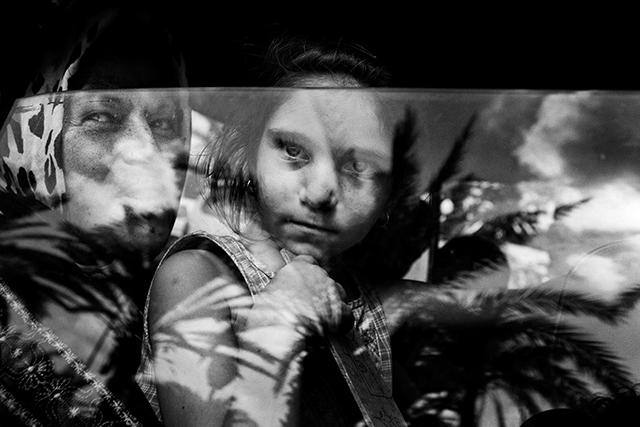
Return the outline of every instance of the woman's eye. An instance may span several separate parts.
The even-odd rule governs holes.
[[[84,121],[87,121],[102,124],[114,124],[118,122],[118,118],[115,114],[104,112],[95,112],[85,115]]]
[[[181,117],[173,108],[167,107],[163,107],[145,113],[145,118],[149,126],[154,133],[160,137],[169,139],[178,138],[181,131]]]
[[[162,119],[151,120],[150,125],[153,129],[165,132],[172,131],[175,129],[175,120],[172,118],[160,118]]]

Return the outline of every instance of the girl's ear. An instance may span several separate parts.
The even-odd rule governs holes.
[[[386,210],[382,212],[376,223],[376,226],[380,228],[385,228],[387,225],[390,219],[390,215],[388,211]]]
[[[253,179],[248,179],[245,184],[247,194],[253,197],[257,197],[257,184],[255,180]]]

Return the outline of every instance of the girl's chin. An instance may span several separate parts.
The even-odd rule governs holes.
[[[285,242],[281,246],[296,255],[305,255],[313,257],[317,261],[322,265],[329,262],[336,256],[334,252],[331,248],[321,247],[307,243],[293,242]]]

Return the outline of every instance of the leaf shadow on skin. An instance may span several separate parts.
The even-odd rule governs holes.
[[[245,341],[238,345],[236,328],[242,328],[242,320],[248,311],[254,310],[252,297],[231,284],[228,277],[223,276],[215,279],[200,288],[163,315],[153,326],[151,340],[153,344],[156,383],[173,388],[173,392],[188,396],[203,403],[215,401],[222,402],[230,412],[227,416],[242,425],[258,425],[263,418],[259,412],[265,408],[252,407],[242,394],[242,372],[253,371],[252,378],[267,381],[273,384],[272,390],[275,395],[282,393],[283,400],[289,401],[291,391],[283,389],[293,362],[301,353],[292,349],[285,352],[283,356],[276,356],[269,348],[269,339]],[[223,379],[218,378],[221,363],[228,365],[230,370],[235,370],[237,374]],[[235,343],[221,342],[220,337],[230,332],[237,338]],[[281,323],[290,321],[285,313],[276,313]],[[218,310],[228,314],[230,308],[232,318],[225,318],[215,314]],[[276,417],[279,423],[286,425],[287,413]],[[177,365],[183,365],[187,360],[189,364],[188,373]],[[261,334],[257,328],[253,333]]]

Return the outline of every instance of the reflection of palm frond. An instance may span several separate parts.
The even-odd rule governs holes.
[[[445,182],[449,180],[459,172],[465,147],[470,138],[475,120],[475,116],[470,119],[460,136],[457,137],[448,156],[428,187],[432,198],[426,201],[421,199],[416,189],[417,168],[415,162],[408,159],[404,159],[404,167],[400,169],[401,165],[394,161],[394,170],[400,170],[403,174],[397,182],[402,185],[394,186],[394,191],[397,195],[389,221],[385,228],[375,228],[357,245],[345,254],[345,259],[362,276],[375,283],[379,283],[401,278],[409,269],[411,265],[430,245],[438,232],[437,221],[439,221],[440,209],[439,202],[433,200],[433,196],[439,197],[439,192]],[[404,120],[397,124],[393,147],[405,147],[400,152],[407,156],[408,148],[412,146],[417,137],[415,133],[415,116],[408,110]],[[397,150],[394,159],[400,158]]]
[[[251,297],[236,291],[237,287],[229,286],[226,278],[220,277],[201,287],[193,292],[164,315],[156,322],[154,327],[159,330],[165,327],[176,324],[176,322],[198,318],[208,317],[211,312],[223,311],[229,308],[233,308],[237,309],[250,307],[252,302]]]
[[[109,351],[108,358],[102,368],[106,371],[113,370],[114,374],[108,381],[108,388],[130,394],[130,373],[136,369],[140,352],[138,338],[141,334],[141,318],[139,309],[134,303],[134,298],[145,294],[152,272],[149,263],[134,251],[123,245],[118,237],[118,231],[111,227],[106,227],[93,233],[88,233],[66,222],[57,210],[52,210],[31,198],[0,192],[0,277],[15,294],[30,313],[38,319],[45,317],[50,304],[56,304],[65,309],[71,317],[80,312],[92,314],[105,321],[115,337],[115,346]],[[93,357],[102,348],[98,343],[89,359],[89,365]]]
[[[264,367],[280,361],[273,355],[266,351],[264,345],[243,341],[241,348],[233,348],[220,344],[220,336],[228,333],[233,326],[230,319],[221,320],[221,313],[227,313],[230,309],[241,318],[245,310],[254,310],[251,296],[239,291],[240,287],[232,285],[231,278],[219,277],[196,290],[175,306],[153,324],[153,343],[158,348],[178,348],[192,352],[201,360],[206,360],[215,353],[232,358],[237,362],[266,376],[276,379],[276,392],[282,385],[284,374],[271,372]],[[286,370],[297,353],[293,353],[285,357],[282,369]]]
[[[4,191],[0,191],[0,227],[3,228],[4,223],[10,219],[14,220],[20,218],[25,218],[36,214],[40,212],[45,212],[50,209],[35,198],[31,197],[22,196]]]
[[[18,210],[6,210],[2,218],[3,226],[0,230],[0,275],[14,291],[29,310],[37,316],[42,316],[46,301],[54,301],[69,311],[92,311],[102,313],[113,319],[122,316],[117,305],[112,303],[118,300],[121,293],[131,296],[145,292],[151,276],[150,263],[121,243],[114,228],[106,227],[93,233],[85,232],[65,221],[58,212],[41,206],[37,203],[0,191],[0,204],[6,207],[8,203],[21,206]],[[84,271],[78,265],[85,266]]]
[[[416,193],[416,181],[418,177],[418,167],[410,152],[417,139],[415,114],[407,108],[404,118],[395,126],[393,167],[394,175],[391,198],[388,205],[392,209],[389,213],[389,220],[385,227],[374,227],[363,240],[344,254],[344,260],[363,277],[373,281],[377,281],[400,277],[407,271],[411,264],[423,252],[429,231],[425,220],[428,206],[420,200]]]
[[[589,316],[612,325],[619,324],[640,299],[640,285],[621,292],[613,301],[602,300],[579,292],[564,291],[560,292],[542,288],[530,288],[483,295],[478,300],[478,307],[489,306],[500,312],[507,312],[512,311],[518,315],[527,314],[541,314],[549,316],[560,313],[576,316]],[[486,297],[487,301],[481,301]]]
[[[522,211],[499,216],[484,223],[473,235],[482,237],[500,244],[506,243],[525,244],[538,234],[538,218],[541,212],[537,211]]]
[[[507,259],[498,245],[491,241],[477,236],[459,236],[451,239],[443,246],[436,251],[431,277],[431,282],[436,284],[456,282],[466,278],[471,278],[507,265]]]
[[[399,286],[382,294],[386,308],[391,308],[389,319],[394,353],[422,393],[446,390],[450,398],[442,404],[459,412],[464,417],[475,419],[475,403],[498,391],[521,407],[522,418],[541,409],[537,395],[553,406],[576,405],[581,396],[589,393],[591,380],[611,391],[631,384],[630,373],[616,354],[603,343],[590,338],[587,333],[555,320],[555,315],[586,316],[614,325],[624,320],[640,299],[640,286],[629,289],[612,301],[604,301],[576,292],[562,292],[546,289],[518,289],[487,292],[469,292],[446,287],[430,288],[415,284],[411,286]]]
[[[419,170],[417,164],[412,156],[412,152],[418,137],[416,129],[416,114],[408,107],[402,120],[396,124],[394,131],[393,142],[393,183],[389,205],[393,210],[397,201],[404,201],[405,204],[408,198],[415,197],[416,181]]]
[[[456,139],[447,157],[435,176],[431,181],[428,187],[428,205],[429,207],[426,222],[427,226],[430,231],[429,237],[423,249],[429,249],[429,255],[427,267],[427,277],[424,279],[428,282],[433,282],[434,278],[435,259],[441,236],[440,222],[441,210],[442,196],[441,192],[444,184],[455,176],[459,171],[462,161],[464,149],[471,136],[471,132],[476,119],[475,114],[468,121],[461,134]]]
[[[468,121],[460,135],[456,138],[448,155],[436,174],[431,180],[428,186],[428,193],[440,192],[444,184],[453,178],[459,172],[463,157],[464,151],[468,142],[472,135],[472,130],[476,120],[476,116],[474,114]]]
[[[590,201],[592,198],[586,198],[574,203],[565,204],[557,206],[554,212],[554,219],[558,219],[562,218],[567,215],[576,208]]]

